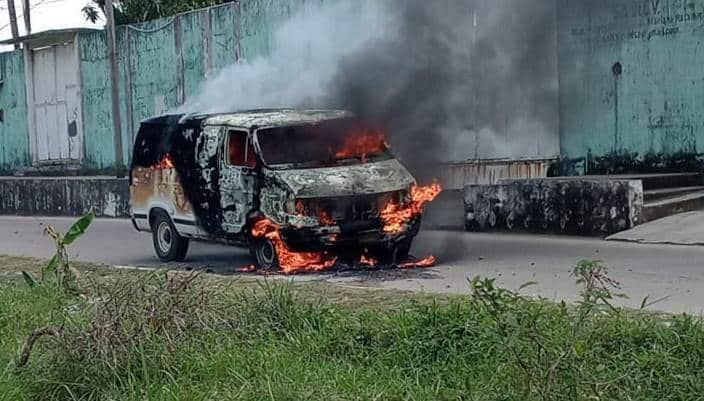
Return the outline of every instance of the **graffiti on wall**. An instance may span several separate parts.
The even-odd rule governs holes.
[[[628,229],[640,223],[643,199],[643,190],[641,181],[617,180],[570,180],[519,180],[491,186],[466,186],[465,194],[466,228],[471,231],[504,230],[549,233],[563,233],[585,235],[607,235]]]
[[[629,40],[640,40],[647,41],[657,38],[668,38],[676,35],[688,29],[693,29],[704,21],[704,2],[689,0],[632,0],[624,1],[602,0],[596,6],[591,2],[585,2],[587,9],[578,6],[578,10],[599,10],[599,14],[584,19],[582,23],[574,26],[569,31],[570,38],[577,41],[618,42]]]

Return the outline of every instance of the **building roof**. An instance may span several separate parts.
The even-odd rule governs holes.
[[[32,30],[32,35],[52,30],[57,31],[76,28],[102,29],[105,24],[104,18],[94,22],[88,21],[82,9],[90,1],[86,0],[29,0]],[[12,37],[6,1],[0,1],[0,39],[5,43],[12,43]],[[23,1],[14,0],[17,17],[18,32],[21,37],[27,38],[28,31],[25,26]],[[5,44],[0,44],[0,51],[11,51],[13,46]]]
[[[66,29],[55,29],[32,33],[28,35],[21,36],[17,38],[17,42],[26,42],[62,37],[78,33],[87,32],[94,32],[100,29],[88,28],[68,28]],[[12,44],[16,41],[10,37],[10,39],[0,40],[0,45]]]

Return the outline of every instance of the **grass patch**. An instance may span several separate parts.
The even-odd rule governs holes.
[[[30,289],[19,276],[9,274],[0,283],[0,400],[463,400],[697,400],[704,394],[704,329],[700,320],[686,316],[657,316],[606,307],[599,291],[590,294],[596,298],[574,307],[524,298],[492,286],[490,281],[474,282],[474,295],[436,298],[391,291],[352,290],[328,284],[297,284],[178,274],[108,271],[99,266],[83,266],[81,281],[90,282],[90,294],[77,296],[45,286]],[[61,334],[38,339],[26,366],[18,368],[14,362],[29,334],[41,327],[55,328]],[[15,260],[24,270],[35,261]]]

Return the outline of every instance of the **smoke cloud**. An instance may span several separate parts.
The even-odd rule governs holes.
[[[403,160],[415,170],[444,161],[459,161],[478,158],[519,158],[558,154],[557,54],[554,0],[408,0],[391,2],[342,0],[330,5],[307,6],[283,24],[273,35],[271,55],[229,67],[204,84],[200,94],[181,107],[181,111],[220,112],[242,109],[276,107],[314,107],[350,109],[363,117],[381,121],[389,126],[392,144]]]

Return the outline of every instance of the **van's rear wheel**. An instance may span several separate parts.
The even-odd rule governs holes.
[[[163,212],[156,212],[151,221],[151,225],[154,249],[157,256],[163,262],[183,261],[187,255],[189,244],[189,240],[179,235],[174,226],[169,216]]]
[[[279,267],[278,255],[274,243],[270,240],[266,238],[259,238],[254,240],[250,246],[250,254],[254,257],[256,264],[259,269],[270,270],[277,270]]]

